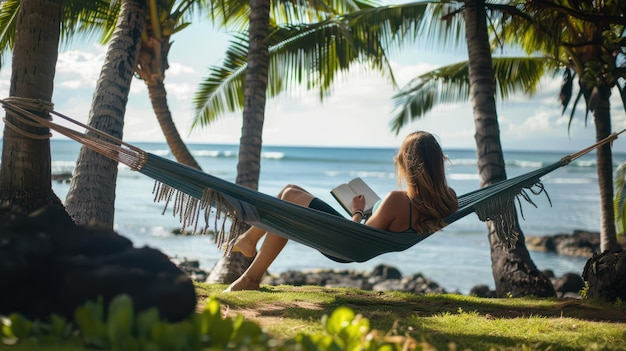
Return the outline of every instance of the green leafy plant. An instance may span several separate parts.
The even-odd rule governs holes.
[[[616,231],[618,236],[623,235],[626,231],[626,193],[625,189],[626,185],[626,163],[622,163],[617,167],[614,178],[614,203],[615,219]]]
[[[379,336],[376,331],[371,330],[369,320],[347,307],[339,307],[328,316],[323,316],[322,321],[324,332],[312,335],[300,334],[281,343],[271,337],[256,323],[246,320],[240,315],[234,318],[223,317],[220,303],[213,295],[208,299],[203,310],[182,321],[173,323],[160,319],[158,311],[155,307],[136,314],[132,299],[126,295],[120,295],[112,300],[105,312],[102,299],[85,303],[75,311],[73,324],[58,316],[52,315],[48,323],[32,322],[18,314],[1,319],[3,343],[8,344],[28,343],[54,345],[80,345],[90,348],[105,350],[141,351],[218,349],[223,350],[343,350],[398,350],[407,349],[407,345],[414,345],[414,340],[402,337]]]

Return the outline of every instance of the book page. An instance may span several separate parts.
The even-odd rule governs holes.
[[[354,192],[348,184],[341,184],[331,190],[331,193],[340,204],[350,215],[351,213],[351,202],[353,197],[357,195]]]
[[[372,209],[375,204],[381,198],[360,178],[355,178],[348,183],[356,195],[361,194],[365,196],[366,201],[364,213],[365,212],[370,214]]]

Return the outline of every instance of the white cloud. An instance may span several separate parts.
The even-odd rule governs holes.
[[[100,70],[104,60],[106,48],[98,45],[94,45],[87,48],[82,48],[82,50],[76,49],[59,53],[57,61],[56,69],[55,86],[61,86],[69,89],[94,88],[100,73]]]
[[[166,72],[166,78],[170,78],[182,75],[197,73],[195,68],[176,62],[173,63],[169,63],[169,67]]]

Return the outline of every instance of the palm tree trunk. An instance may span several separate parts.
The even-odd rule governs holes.
[[[239,158],[236,183],[254,189],[258,188],[260,169],[260,159],[262,144],[262,135],[267,92],[267,87],[269,64],[269,52],[266,40],[269,28],[269,16],[270,0],[250,0],[250,7],[248,65],[244,94],[244,104],[242,134],[240,141]]]
[[[38,99],[48,102],[52,99],[54,75],[58,52],[62,6],[62,0],[22,0],[20,6],[16,22],[15,45],[13,51],[10,96],[19,98]],[[47,205],[63,205],[51,189],[51,162],[49,134],[48,128],[33,127],[19,121],[10,114],[7,114],[3,137],[3,143],[0,173],[0,200],[3,205],[15,206],[28,213]],[[31,111],[41,116],[46,117],[42,111]],[[35,135],[37,138],[28,137],[22,131]]]
[[[260,160],[262,144],[262,133],[266,101],[269,64],[269,52],[266,39],[269,29],[269,18],[270,0],[250,0],[250,7],[248,63],[244,94],[244,106],[242,130],[242,135],[240,139],[239,160],[237,167],[237,174],[236,183],[254,189],[258,189],[260,169]],[[207,282],[216,283],[230,283],[243,273],[250,263],[241,253],[235,252],[229,257],[222,257],[207,278]]]
[[[151,37],[147,40],[142,40],[138,59],[138,63],[135,69],[138,76],[146,83],[149,95],[155,114],[170,150],[177,161],[181,163],[197,169],[201,168],[183,141],[175,125],[169,108],[167,102],[167,93],[164,85],[165,71],[168,67],[167,58],[170,49],[169,36],[161,36],[160,39]],[[159,21],[151,18],[153,25],[161,25]],[[152,31],[148,30],[148,35],[155,31],[152,27]],[[151,2],[149,6],[156,6],[156,3]]]
[[[144,0],[124,0],[122,6],[115,32],[109,46],[95,92],[88,123],[92,127],[109,134],[117,138],[122,139],[125,109],[140,45],[141,34],[145,25]],[[78,225],[93,224],[109,229],[113,229],[114,220],[116,181],[119,164],[83,146],[79,154],[75,171],[66,200],[66,208]]]
[[[601,222],[600,231],[601,246],[600,248],[601,252],[620,249],[616,236],[615,219],[613,199],[613,170],[611,145],[605,144],[597,150],[596,154],[597,162],[597,169],[600,197]],[[600,88],[594,88],[590,98],[593,104],[592,108],[596,133],[596,140],[598,141],[610,136],[612,129],[611,125],[610,106],[610,87],[602,87]]]
[[[149,96],[155,113],[160,126],[164,134],[167,143],[177,161],[181,163],[200,170],[201,168],[185,144],[180,135],[173,120],[170,110],[167,103],[166,90],[162,80],[156,80],[154,81],[146,81],[148,89]]]
[[[467,0],[465,4],[464,14],[469,58],[470,94],[472,102],[476,133],[475,138],[477,147],[478,169],[481,187],[506,179],[505,165],[501,146],[499,128],[495,103],[495,80],[492,66],[491,53],[486,23],[485,0]],[[496,293],[500,298],[509,295],[514,297],[527,295],[544,296],[555,296],[555,292],[550,280],[539,271],[532,261],[525,245],[524,237],[519,226],[513,205],[509,210],[515,220],[514,226],[520,233],[514,249],[508,250],[500,239],[493,224],[488,223],[489,238],[491,250],[492,268],[496,289]]]

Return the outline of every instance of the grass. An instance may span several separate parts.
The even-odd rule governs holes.
[[[409,336],[417,340],[426,342],[439,350],[457,349],[486,350],[626,350],[626,305],[591,300],[522,298],[488,299],[454,294],[422,295],[397,292],[379,292],[340,288],[277,286],[264,286],[258,291],[251,291],[224,293],[225,285],[196,283],[200,310],[206,297],[215,296],[221,303],[225,315],[232,316],[240,315],[259,324],[276,338],[287,339],[299,333],[322,333],[321,318],[341,306],[346,306],[370,320],[371,328],[383,334]]]

